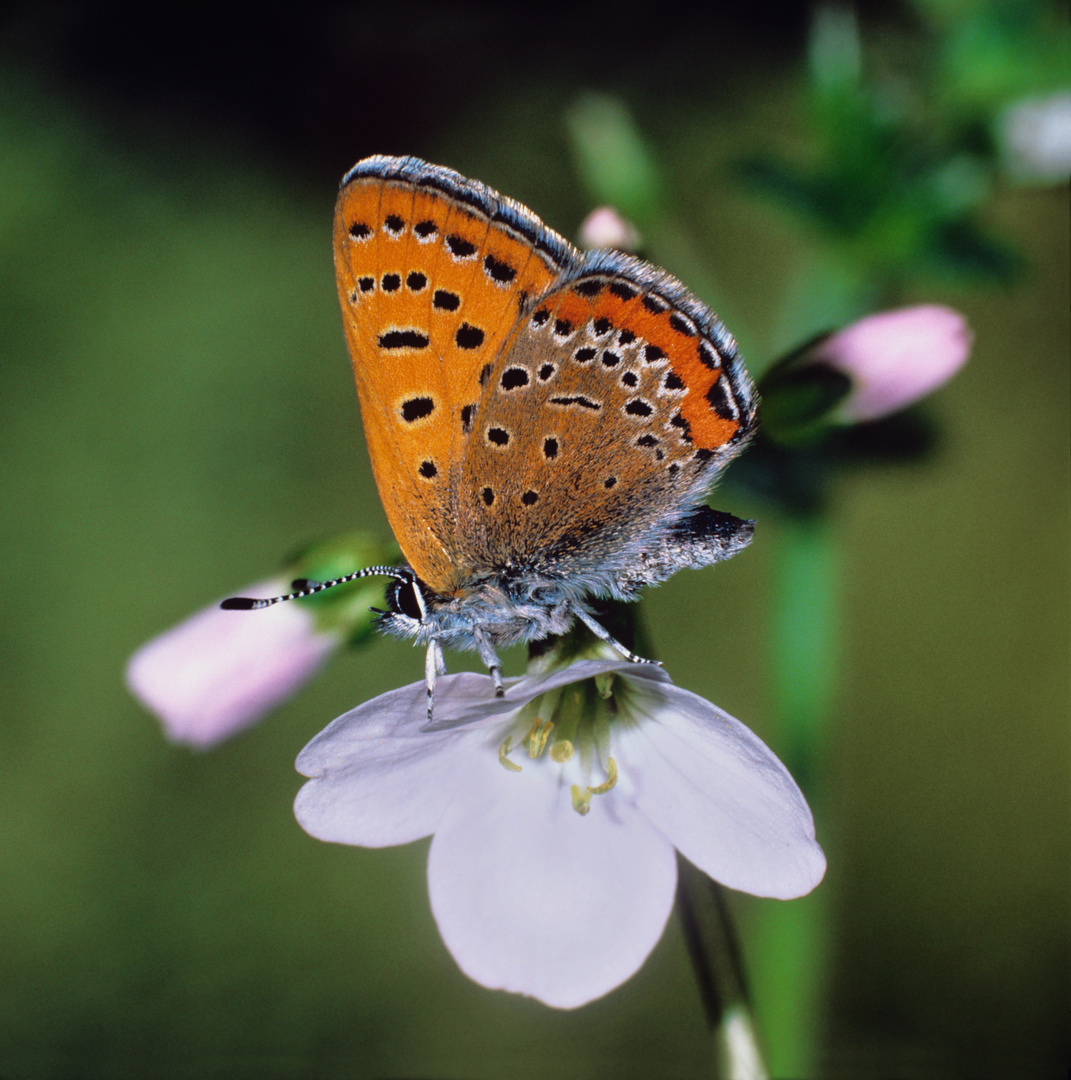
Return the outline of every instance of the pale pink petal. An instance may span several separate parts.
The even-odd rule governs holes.
[[[435,834],[429,856],[428,875],[432,909],[444,941],[464,973],[484,986],[532,996],[553,1007],[574,1008],[604,995],[635,974],[661,936],[675,897],[676,865],[672,845],[629,806],[608,795],[594,796],[590,813],[583,817],[573,809],[568,789],[559,788],[550,762],[531,762],[518,755],[522,773],[507,772],[495,759],[487,757],[468,798],[457,800]]]
[[[877,313],[859,320],[818,343],[808,359],[828,365],[847,374],[852,382],[852,389],[834,413],[838,420],[852,423],[870,421],[900,410],[932,392],[951,378],[965,364],[970,352],[973,336],[964,317],[952,308],[936,305],[921,305]]]
[[[626,701],[630,715],[644,717],[641,722],[629,725],[614,737],[620,789],[688,860],[725,886],[758,895],[786,899],[806,894],[818,884],[825,871],[825,858],[815,839],[813,819],[804,797],[784,766],[750,729],[699,696],[675,686],[647,681],[641,671],[629,679],[633,693]]]
[[[257,611],[226,611],[212,605],[145,644],[131,657],[125,674],[130,691],[160,718],[168,737],[175,741],[204,749],[237,733],[289,698],[315,674],[339,644],[337,636],[318,633],[307,609],[292,603]],[[286,590],[287,582],[274,580],[250,587],[248,596],[271,596]]]
[[[592,210],[582,222],[579,231],[580,246],[588,250],[603,248],[613,248],[628,252],[636,252],[643,242],[635,227],[629,222],[613,207],[603,206]]]

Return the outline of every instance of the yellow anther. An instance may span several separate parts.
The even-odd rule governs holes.
[[[551,758],[557,763],[564,763],[568,761],[573,757],[574,751],[573,743],[567,739],[560,739],[551,746],[549,753]]]
[[[537,717],[533,722],[533,726],[527,737],[529,755],[531,759],[536,759],[541,756],[550,733],[554,726],[552,721],[542,721]]]
[[[512,737],[509,735],[499,747],[498,758],[501,765],[509,771],[514,772],[519,772],[523,770],[521,766],[509,760],[508,756],[512,747]]]
[[[583,816],[590,812],[592,796],[608,793],[616,784],[618,775],[616,763],[612,757],[609,757],[607,767],[607,780],[596,786],[588,786],[582,789],[577,785],[571,785],[571,791],[572,805],[574,810]]]
[[[592,795],[601,795],[611,790],[617,782],[617,768],[614,759],[610,757],[607,764],[607,777],[606,781],[599,785],[588,789]]]
[[[525,734],[521,740],[522,745],[529,747],[533,739],[538,737],[539,730],[543,722],[538,715],[533,718],[529,731]]]
[[[572,806],[574,810],[582,816],[590,812],[591,792],[589,788],[582,789],[577,785],[571,785]]]

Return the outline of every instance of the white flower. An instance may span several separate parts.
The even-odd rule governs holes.
[[[258,612],[222,611],[217,602],[143,645],[129,660],[125,679],[131,692],[159,717],[168,736],[173,741],[204,749],[233,735],[261,719],[263,715],[292,696],[316,672],[341,643],[340,634],[317,630],[311,612],[295,603],[281,604]],[[249,587],[251,596],[272,596],[287,591],[288,581],[280,577]]]
[[[675,848],[704,872],[726,885],[762,896],[788,898],[807,894],[820,880],[826,867],[807,804],[783,765],[753,733],[714,705],[672,684],[661,669],[622,661],[582,661],[562,670],[509,680],[504,698],[493,698],[486,676],[465,673],[441,678],[435,686],[435,724],[428,726],[424,682],[394,690],[337,718],[300,753],[296,768],[311,779],[299,792],[294,809],[301,826],[318,839],[371,847],[398,845],[432,834],[428,871],[432,909],[445,943],[464,973],[485,986],[530,995],[553,1007],[573,1008],[606,994],[636,972],[660,937],[674,901],[676,878]]]

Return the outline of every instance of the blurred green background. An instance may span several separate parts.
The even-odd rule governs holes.
[[[367,153],[413,153],[488,182],[570,237],[593,204],[577,145],[576,105],[601,92],[629,111],[661,173],[667,219],[657,257],[717,307],[758,367],[792,344],[785,327],[828,319],[821,301],[807,315],[809,275],[829,249],[820,232],[745,180],[739,163],[762,153],[803,161],[816,151],[803,97],[811,9],[786,3],[675,21],[626,5],[590,15],[553,7],[496,16],[487,7],[350,7],[247,22],[81,14],[76,8],[8,9],[0,39],[0,456],[3,479],[0,969],[0,1074],[4,1077],[710,1076],[712,1049],[676,918],[642,972],[609,997],[572,1014],[478,988],[460,974],[438,937],[426,900],[426,843],[374,852],[312,841],[292,817],[295,753],[336,714],[422,673],[422,654],[386,639],[346,656],[260,727],[205,755],[170,746],[122,685],[124,662],[138,645],[201,606],[273,571],[296,544],[358,527],[388,535],[367,462],[334,291],[329,228],[338,178]],[[936,442],[925,460],[850,471],[829,490],[839,665],[822,767],[819,833],[830,863],[821,892],[831,939],[816,1009],[817,1075],[835,1077],[1057,1076],[1068,1057],[1068,817],[1069,221],[1067,184],[996,181],[978,207],[978,222],[1016,257],[1000,281],[928,270],[885,301],[947,303],[967,314],[977,336],[969,367],[927,404]],[[643,600],[650,630],[674,680],[727,708],[782,752],[770,691],[772,581],[786,522],[730,485],[714,505],[759,518],[754,546],[722,568],[678,576]],[[910,73],[947,21],[994,5],[932,4],[929,23],[915,7],[863,6],[859,18],[871,63]],[[771,902],[734,897],[748,950],[748,929]]]

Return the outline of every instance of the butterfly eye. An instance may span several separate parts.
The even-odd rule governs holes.
[[[410,580],[396,581],[390,589],[388,598],[391,610],[394,614],[401,614],[417,622],[422,622],[424,618],[424,609],[417,592],[418,587],[415,581]]]

